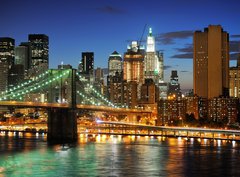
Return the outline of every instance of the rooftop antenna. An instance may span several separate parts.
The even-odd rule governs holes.
[[[143,30],[141,37],[138,43],[139,47],[140,48],[143,36],[145,32],[147,25],[148,24],[145,24]]]

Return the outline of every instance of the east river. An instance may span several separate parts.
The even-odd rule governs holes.
[[[240,176],[240,142],[234,141],[219,140],[199,139],[193,139],[156,137],[118,136],[108,136],[104,135],[92,137],[84,135],[79,136],[78,143],[65,145],[49,145],[46,140],[46,135],[25,133],[17,135],[13,133],[6,134],[2,132],[0,135],[0,177],[6,177],[11,176],[15,177],[36,176],[62,177],[81,176],[85,177],[88,176],[92,177],[99,176],[134,176],[138,177],[161,176],[197,176],[201,177],[208,176]]]

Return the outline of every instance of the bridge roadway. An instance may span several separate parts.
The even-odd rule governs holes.
[[[70,105],[66,103],[53,103],[35,102],[28,102],[10,101],[0,101],[0,106],[6,106],[23,107],[31,107],[48,108],[69,108]],[[134,109],[122,108],[115,108],[106,106],[88,105],[77,104],[76,107],[78,109],[82,109],[98,111],[103,111],[116,112],[121,113],[119,112],[130,113],[147,113],[151,114],[153,112],[149,110]]]
[[[156,126],[146,125],[131,123],[122,122],[108,121],[103,121],[99,120],[98,119],[97,124],[101,126],[96,126],[95,130],[90,127],[89,128],[90,132],[96,133],[109,134],[130,135],[146,135],[151,136],[149,135],[156,136],[170,136],[191,137],[206,138],[217,139],[229,139],[240,140],[240,131],[238,130],[213,129],[209,128],[205,128],[185,127],[178,127],[160,126]]]

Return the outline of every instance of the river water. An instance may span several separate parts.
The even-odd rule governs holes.
[[[48,145],[46,139],[46,135],[30,134],[29,133],[16,135],[12,133],[0,133],[0,177],[6,177],[10,176],[17,177],[34,176],[65,177],[76,176],[90,177],[101,176],[135,176],[139,177],[160,176],[197,176],[201,177],[208,176],[240,176],[240,143],[235,141],[196,139],[191,139],[187,140],[183,138],[148,137],[118,136],[108,136],[104,135],[93,137],[83,135],[79,136],[79,140],[77,144],[59,145]]]

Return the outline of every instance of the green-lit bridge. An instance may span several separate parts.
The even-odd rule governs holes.
[[[76,112],[80,109],[84,110],[99,111],[118,114],[124,114],[131,118],[129,120],[136,120],[136,115],[142,115],[151,116],[152,112],[150,110],[134,109],[130,109],[127,107],[120,107],[113,104],[98,91],[92,84],[73,69],[51,69],[34,78],[32,78],[5,91],[0,94],[0,107],[17,108],[46,108],[48,115],[48,140],[68,140],[72,141],[77,139],[77,129]]]

